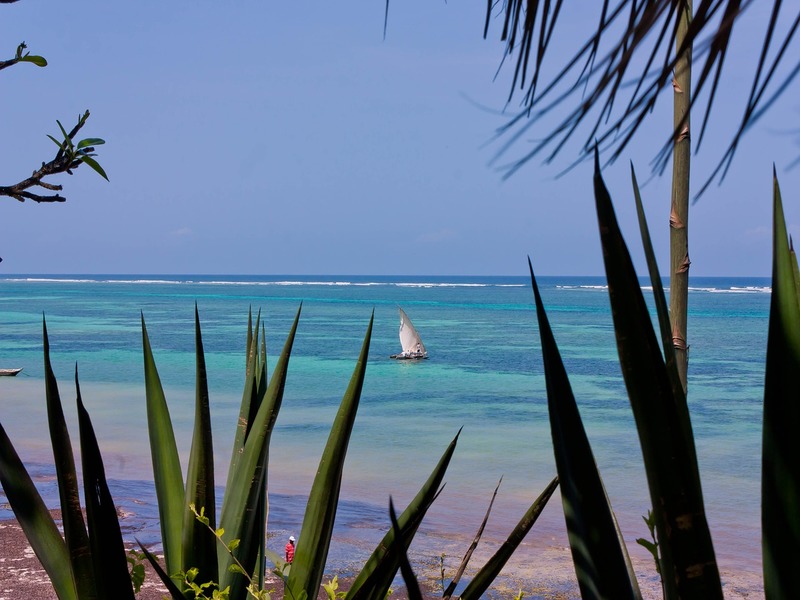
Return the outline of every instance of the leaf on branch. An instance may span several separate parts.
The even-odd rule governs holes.
[[[48,64],[45,58],[41,56],[27,54],[20,58],[19,57],[19,62],[29,62],[34,64],[39,67],[44,67]]]
[[[58,120],[56,121],[64,137],[64,140],[67,144],[71,151],[74,147],[71,137],[66,131],[60,121]]]
[[[57,139],[52,136],[48,134],[47,133],[47,137],[51,140],[60,148],[61,148],[63,143],[58,141]]]
[[[96,146],[105,144],[105,140],[98,138],[87,138],[80,141],[77,146],[78,150],[91,146]]]
[[[109,182],[109,179],[103,168],[94,159],[84,155],[80,157],[80,161],[84,162],[101,176]]]

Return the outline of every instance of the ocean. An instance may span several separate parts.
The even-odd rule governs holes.
[[[452,438],[464,427],[442,491],[411,550],[419,568],[435,580],[442,560],[457,563],[479,525],[498,480],[503,479],[481,546],[490,555],[554,475],[542,362],[530,281],[527,277],[229,276],[78,276],[0,275],[0,368],[24,367],[19,377],[0,379],[0,420],[50,503],[56,503],[44,401],[41,319],[46,318],[53,364],[75,438],[74,375],[77,364],[83,398],[93,420],[116,501],[128,515],[125,532],[157,545],[159,537],[146,430],[140,319],[145,319],[184,461],[189,451],[194,399],[194,306],[198,306],[208,367],[218,485],[223,483],[243,385],[248,310],[262,313],[271,371],[298,308],[302,308],[283,404],[272,440],[269,470],[271,544],[280,549],[289,533],[298,534],[306,499],[333,418],[351,375],[372,312],[375,320],[365,385],[345,467],[340,510],[328,566],[341,572],[364,560],[387,526],[389,497],[400,510],[417,491]],[[760,573],[760,468],[763,383],[770,291],[767,278],[692,278],[689,303],[689,399],[709,522],[722,572]],[[640,449],[618,362],[605,281],[598,277],[542,277],[540,287],[596,459],[631,553],[644,565],[648,555],[634,541],[649,534],[642,519],[650,506]],[[567,546],[561,500],[555,495],[519,552],[518,573],[524,578],[537,569],[537,557]],[[431,357],[424,361],[393,361],[388,356],[399,351],[397,307],[402,305],[421,335]],[[14,516],[0,495],[0,519]]]

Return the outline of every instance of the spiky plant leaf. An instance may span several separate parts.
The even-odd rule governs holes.
[[[256,403],[256,391],[257,387],[255,374],[257,367],[258,356],[257,351],[257,335],[260,318],[260,310],[256,320],[255,329],[252,328],[252,312],[248,311],[248,327],[246,355],[246,370],[245,383],[240,406],[240,410],[235,432],[226,485],[226,490],[231,489],[234,481],[237,477],[238,466],[244,450],[245,441],[254,416],[258,409],[254,404]]]
[[[308,598],[316,598],[322,580],[335,518],[341,484],[342,473],[350,436],[358,407],[365,374],[374,316],[373,311],[355,369],[336,416],[313,483],[305,513],[295,556],[286,584],[287,592],[297,599],[303,594]]]
[[[99,598],[118,598],[122,600],[135,600],[132,582],[128,570],[128,563],[115,505],[107,484],[102,458],[91,421],[82,400],[76,367],[75,377],[81,452],[88,528],[92,553],[92,561],[94,568],[94,583]]]
[[[260,540],[265,534],[258,508],[261,501],[267,475],[266,470],[270,437],[282,402],[291,351],[297,329],[302,307],[298,310],[291,329],[278,360],[266,393],[252,422],[238,462],[236,476],[226,490],[219,524],[225,531],[224,540],[228,542],[233,539],[240,539],[240,544],[235,555],[248,573],[253,573],[257,558]],[[231,586],[231,598],[236,598],[246,583],[243,577],[230,573],[228,569],[232,561],[225,550],[218,546],[218,556],[220,588]],[[254,377],[255,367],[249,377]],[[252,346],[257,345],[254,339]]]
[[[4,429],[0,423],[0,479],[4,492],[18,522],[51,581],[54,590],[60,600],[78,600],[68,549],[54,521]]]
[[[148,428],[154,479],[158,504],[163,547],[167,571],[176,577],[176,583],[181,584],[176,574],[182,569],[182,543],[184,516],[186,511],[184,482],[173,428],[163,389],[152,352],[143,314],[141,317]]]
[[[662,356],[634,267],[617,222],[610,197],[600,174],[599,161],[595,153],[595,171],[594,184],[598,221],[620,363],[639,435],[662,555],[662,571],[667,598],[722,598],[721,582],[705,513],[696,455],[685,397],[676,394]],[[567,485],[562,477],[562,488]]]
[[[612,510],[584,429],[570,383],[543,305],[530,260],[529,265],[539,327],[547,391],[549,416],[558,476],[562,489],[561,494],[572,555],[581,592],[584,598],[641,598],[636,580],[632,576],[627,553],[618,538]]]
[[[266,395],[266,390],[268,386],[267,365],[266,338],[265,328],[262,322],[259,376],[257,384],[258,396],[263,399]],[[259,513],[256,520],[260,531],[266,531],[269,511],[269,500],[267,490],[267,478],[265,473],[264,482],[260,491],[261,495],[259,506]],[[264,589],[266,578],[266,560],[262,560],[266,555],[266,535],[263,535],[258,538],[258,549],[259,557],[263,558],[257,562],[258,567],[256,575],[260,589]],[[268,458],[268,445],[263,456],[263,468],[266,469],[266,462]]]
[[[423,598],[419,584],[411,566],[406,551],[407,545],[404,539],[404,534],[398,523],[392,500],[390,497],[389,511],[392,528],[394,535],[394,540],[389,551],[396,555],[396,559],[399,563],[402,576],[406,585],[406,590],[409,600],[423,600]]]
[[[797,578],[795,569],[800,559],[800,514],[797,507],[800,494],[800,437],[797,432],[800,425],[800,313],[800,297],[797,278],[797,261],[787,238],[781,195],[777,178],[773,172],[774,214],[772,288],[765,374],[762,470],[762,539],[765,594],[768,599],[800,597],[800,582]]]
[[[171,596],[172,600],[185,600],[185,597],[180,589],[160,564],[155,556],[137,539],[137,542],[148,561],[167,589]]]
[[[183,538],[182,544],[183,572],[193,568],[198,569],[199,581],[218,581],[216,540],[207,528],[216,529],[216,508],[214,478],[213,445],[206,366],[198,308],[195,304],[196,372],[195,420],[187,473],[184,505]],[[197,520],[193,512],[187,508],[192,504],[199,510],[203,509],[209,521],[208,527]]]
[[[70,555],[77,593],[80,598],[92,599],[97,597],[94,581],[90,543],[80,503],[78,482],[72,446],[65,419],[57,382],[50,359],[49,344],[46,322],[43,316],[43,337],[45,384],[49,431],[54,455],[54,462],[58,484],[64,534],[64,538]]]
[[[661,337],[662,348],[665,365],[672,389],[673,398],[677,404],[677,413],[684,442],[687,447],[694,447],[693,435],[686,398],[686,392],[680,378],[673,342],[673,332],[666,298],[649,232],[642,201],[633,166],[631,163],[632,183],[643,249],[645,254],[652,288]],[[695,469],[689,471],[689,475],[697,475],[697,480],[694,485],[700,490],[699,472]]]
[[[633,163],[631,161],[631,178],[641,237],[651,283],[653,290],[654,299],[661,337],[663,353],[670,380],[677,395],[683,395],[681,382],[678,373],[673,343],[673,338],[668,306],[651,239]],[[681,392],[676,388],[681,387]]]
[[[347,592],[346,600],[384,600],[400,566],[395,556],[386,551],[394,543],[395,531],[390,528],[367,561]],[[448,446],[429,477],[397,520],[404,535],[404,540],[410,544],[428,509],[440,492],[443,479],[456,447],[461,429]]]
[[[462,600],[477,600],[486,592],[533,526],[558,485],[558,477],[555,477],[541,493],[525,513],[507,539],[487,563],[479,570],[459,597]]]
[[[448,600],[454,592],[463,574],[466,569],[473,554],[479,543],[484,531],[500,486],[502,482],[502,477],[501,477],[493,493],[485,515],[474,537],[452,579],[443,593],[443,599]]]

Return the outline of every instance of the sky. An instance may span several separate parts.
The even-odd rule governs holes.
[[[106,139],[97,157],[111,180],[107,182],[86,167],[48,180],[64,185],[65,204],[37,204],[0,197],[0,274],[105,274],[525,275],[528,255],[540,275],[600,275],[603,270],[592,195],[592,164],[585,163],[558,177],[579,153],[580,143],[568,144],[551,165],[536,158],[508,179],[502,170],[548,131],[546,121],[498,156],[507,138],[496,133],[518,111],[518,96],[508,103],[510,67],[501,68],[500,22],[483,38],[484,2],[391,2],[387,35],[383,39],[384,1],[326,2],[188,1],[111,3],[88,0],[72,3],[23,0],[0,8],[0,59],[11,58],[19,41],[50,62],[45,69],[22,63],[0,72],[0,185],[15,184],[55,153],[56,118],[69,129],[86,108],[92,114],[81,135]],[[800,154],[800,95],[795,84],[745,138],[728,175],[692,206],[689,223],[692,276],[769,276],[771,267],[772,168],[778,169],[790,233],[800,236],[800,168],[786,169]],[[603,173],[640,273],[644,274],[632,199],[629,163],[637,168],[657,255],[667,271],[670,176],[650,177],[650,163],[671,131],[671,91],[666,93],[619,161],[606,166]],[[697,192],[720,158],[740,117],[766,22],[766,3],[756,3],[737,28],[708,134],[692,165],[692,190]],[[564,14],[547,66],[551,74],[596,24],[596,15],[581,2]],[[795,14],[799,0],[791,1],[785,11]]]

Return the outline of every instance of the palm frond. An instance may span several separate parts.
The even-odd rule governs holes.
[[[530,149],[505,167],[507,178],[534,157],[545,156],[544,162],[551,163],[569,141],[582,132],[588,132],[581,142],[581,160],[589,159],[596,140],[609,154],[609,163],[620,156],[654,107],[661,92],[672,84],[678,63],[688,53],[702,63],[691,103],[705,102],[696,148],[700,146],[709,123],[735,28],[754,2],[750,0],[695,0],[694,12],[685,40],[676,48],[678,16],[693,8],[688,0],[603,0],[597,28],[566,61],[560,61],[559,70],[544,85],[540,81],[547,69],[545,61],[559,17],[563,16],[562,1],[538,0],[487,0],[485,38],[492,20],[502,21],[501,40],[506,42],[503,59],[516,56],[508,102],[521,91],[520,109],[497,133],[506,140],[496,154],[503,156],[535,125],[564,105],[573,107],[564,117],[560,117]],[[701,190],[701,194],[716,177],[724,178],[742,137],[794,80],[800,70],[800,53],[789,51],[800,24],[800,8],[782,8],[781,0],[773,0],[771,16],[764,34],[760,56],[752,75],[752,88],[726,150]],[[663,173],[670,159],[672,142],[688,123],[688,116],[665,140],[652,165],[654,172]],[[779,22],[790,23],[778,33]],[[614,111],[614,104],[621,103],[624,109]]]

